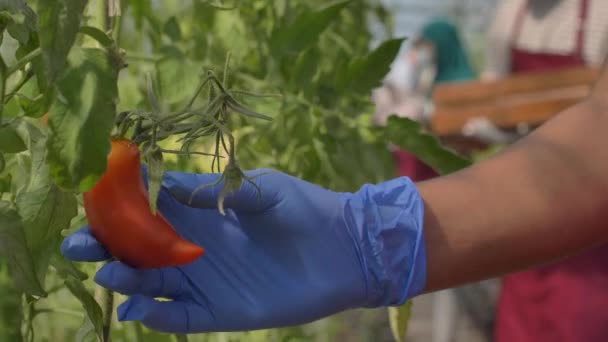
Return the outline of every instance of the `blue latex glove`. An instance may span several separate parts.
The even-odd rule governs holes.
[[[217,180],[218,174],[203,174],[166,173],[158,204],[159,209],[181,236],[202,246],[207,252],[198,260],[185,266],[150,270],[136,270],[116,261],[104,265],[95,276],[95,281],[100,285],[131,297],[117,308],[120,321],[138,320],[151,329],[166,332],[187,333],[253,330],[303,324],[352,308],[398,305],[423,291],[426,276],[425,251],[422,233],[423,204],[417,190],[408,178],[400,178],[376,185],[365,185],[357,193],[337,193],[276,171],[260,170],[246,173],[250,176],[268,172],[253,179],[262,191],[261,202],[254,187],[245,181],[241,188],[226,198],[226,216],[219,215],[216,204],[221,184],[198,192],[190,206],[186,205],[194,188]],[[86,226],[66,238],[62,245],[63,255],[75,261],[101,261],[110,256],[91,235]],[[157,297],[169,298],[173,301],[156,301]]]

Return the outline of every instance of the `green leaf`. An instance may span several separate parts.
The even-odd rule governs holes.
[[[42,96],[35,99],[31,99],[21,94],[16,95],[17,102],[23,111],[24,115],[29,117],[38,118],[42,117],[45,113],[46,107],[45,102],[46,104],[46,99]]]
[[[472,165],[471,161],[461,156],[452,150],[443,146],[435,136],[423,130],[422,126],[418,122],[405,118],[394,116],[388,118],[384,132],[388,141],[411,153],[442,175],[454,172]]]
[[[20,43],[24,45],[28,43],[31,37],[37,31],[36,24],[37,18],[35,12],[28,6],[24,0],[7,0],[3,1],[0,1],[0,12],[8,12],[8,17],[9,19],[6,28],[9,34]],[[3,15],[3,19],[7,17]]]
[[[95,327],[89,317],[84,317],[83,321],[76,334],[74,340],[76,342],[97,342],[98,338],[96,334]]]
[[[345,8],[350,2],[350,0],[340,1],[316,11],[306,11],[297,16],[294,21],[289,24],[285,27],[277,27],[274,32],[271,39],[270,44],[273,55],[277,58],[285,54],[298,54],[316,42],[320,36],[338,16],[341,10]]]
[[[75,41],[78,32],[83,11],[87,3],[87,0],[39,0],[39,36],[40,44],[48,73],[48,82],[52,83],[58,78],[65,66],[67,57]]]
[[[18,103],[17,98],[16,96],[13,96],[4,106],[0,115],[3,118],[13,118],[18,116],[21,114],[21,110]]]
[[[74,194],[64,192],[53,183],[50,177],[48,165],[46,161],[47,155],[46,142],[43,138],[30,143],[31,163],[30,179],[27,185],[17,193],[16,200],[17,209],[22,218],[27,244],[31,252],[39,283],[44,286],[46,274],[53,255],[57,253],[62,239],[61,230],[70,228],[70,222],[77,214],[77,202]]]
[[[161,150],[156,146],[151,148],[146,151],[146,155],[148,179],[148,185],[149,203],[152,213],[156,215],[157,209],[157,204],[158,194],[160,190],[164,170],[163,165],[163,156]]]
[[[318,67],[318,63],[320,58],[319,50],[313,47],[308,49],[299,55],[296,61],[292,76],[292,84],[297,87],[301,90],[308,88],[312,82]]]
[[[160,105],[154,89],[154,84],[152,80],[151,76],[148,75],[147,80],[147,93],[148,101],[153,112],[153,115],[155,118],[159,118],[161,111]]]
[[[12,181],[16,188],[18,189],[26,186],[30,176],[29,173],[31,169],[31,161],[28,154],[23,153],[15,154],[15,164],[12,171]]]
[[[16,155],[5,155],[0,151],[0,199],[2,193],[9,192],[11,191],[12,177],[11,172],[14,172],[14,168],[16,161],[14,157]]]
[[[7,192],[11,191],[12,177],[10,173],[7,173],[3,175],[0,175],[0,193]]]
[[[11,207],[10,203],[5,201],[0,201],[0,256],[7,260],[10,272],[17,288],[30,295],[44,297],[47,295],[43,289],[36,276],[35,269],[25,238],[23,226],[21,219],[15,209]]]
[[[21,138],[17,132],[16,124],[12,123],[10,124],[5,124],[4,126],[0,126],[0,152],[7,153],[18,153],[26,150],[27,148],[24,142]]]
[[[14,123],[15,130],[19,137],[24,143],[27,148],[34,150],[36,143],[37,143],[46,139],[46,135],[38,126],[34,124],[29,120],[19,120]],[[31,162],[28,163],[28,169],[31,165]],[[27,170],[27,171],[29,175],[29,170]]]
[[[57,82],[57,95],[49,113],[49,127],[52,133],[48,141],[50,170],[53,178],[58,185],[64,189],[81,192],[85,192],[93,186],[106,168],[107,156],[110,150],[110,135],[116,114],[115,109],[115,103],[117,99],[117,80],[116,71],[110,66],[105,51],[98,49],[75,49],[70,56],[69,65],[64,74]]]
[[[245,116],[268,121],[270,121],[273,119],[271,117],[255,112],[248,109],[240,104],[235,100],[233,98],[229,98],[226,102],[227,106],[231,109],[240,114]]]
[[[23,296],[20,290],[16,288],[9,275],[5,264],[0,262],[0,341],[4,341],[11,342],[11,341],[24,342],[22,336],[21,329],[23,321],[23,305],[22,300]]]
[[[389,320],[392,334],[396,342],[403,342],[407,333],[408,324],[411,313],[412,300],[409,300],[404,305],[397,307],[388,307]]]
[[[163,28],[163,32],[173,41],[179,41],[181,38],[181,30],[178,22],[175,16],[171,16],[165,23]]]
[[[102,339],[103,321],[102,309],[93,297],[79,280],[73,279],[65,279],[65,284],[70,291],[80,302],[86,312],[87,316],[94,328],[94,330],[99,339]]]
[[[96,27],[90,26],[82,26],[79,30],[80,33],[87,35],[91,37],[101,44],[102,46],[106,47],[110,47],[114,45],[114,43],[113,39],[104,32],[103,31]]]
[[[154,10],[150,1],[148,0],[133,0],[128,2],[132,9],[134,20],[135,18],[135,25],[138,30],[141,29],[145,19],[151,27],[154,31],[158,32],[161,25],[163,25],[159,21],[154,15]]]
[[[347,72],[340,77],[337,86],[339,89],[357,92],[361,94],[368,94],[372,89],[381,85],[381,82],[390,70],[391,65],[395,59],[403,43],[404,39],[392,39],[386,41],[365,57],[357,58],[350,64]]]
[[[158,90],[162,101],[171,104],[183,101],[190,97],[194,89],[198,84],[200,80],[200,69],[192,62],[184,59],[170,58],[165,58],[157,63],[157,72]]]
[[[70,277],[83,281],[88,279],[88,274],[80,270],[72,261],[68,260],[59,253],[52,254],[50,263],[53,267],[63,279],[67,279]]]
[[[36,96],[39,94],[47,94],[49,86],[47,71],[45,60],[42,54],[32,60],[30,64],[36,77],[36,87],[34,92],[27,94],[30,96]],[[20,45],[15,54],[16,58],[20,59],[31,53],[35,50],[39,48],[39,35],[33,35],[31,40],[25,45]],[[44,111],[47,111],[50,104],[51,96],[45,96],[45,107]],[[22,91],[28,88],[33,89],[27,83],[22,90]],[[14,98],[10,100],[14,102]]]

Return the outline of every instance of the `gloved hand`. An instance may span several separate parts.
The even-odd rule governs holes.
[[[197,192],[191,206],[186,205],[194,189],[217,179],[217,174],[191,174],[168,172],[164,177],[158,204],[159,210],[183,237],[203,247],[207,252],[196,261],[185,266],[160,269],[136,270],[116,261],[103,265],[94,278],[98,284],[131,297],[117,308],[120,321],[138,320],[151,329],[166,332],[187,333],[253,330],[303,324],[352,308],[398,305],[423,291],[426,276],[425,251],[422,231],[423,205],[417,190],[408,178],[400,178],[377,185],[365,185],[357,193],[340,193],[331,191],[276,171],[260,170],[245,173],[250,176],[262,175],[253,179],[262,191],[261,202],[254,186],[246,182],[225,200],[226,216],[219,215],[216,204],[221,184]],[[63,255],[75,261],[100,261],[110,257],[85,226],[66,238],[62,245]],[[156,301],[159,296],[172,301]]]

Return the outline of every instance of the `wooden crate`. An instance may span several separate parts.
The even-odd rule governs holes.
[[[461,129],[469,119],[477,117],[486,117],[499,127],[509,129],[515,128],[519,123],[526,123],[533,127],[541,124],[555,114],[583,99],[588,95],[591,87],[599,75],[599,70],[585,67],[575,67],[558,71],[529,73],[512,76],[498,81],[473,81],[454,83],[436,86],[433,93],[434,111],[431,123],[431,130],[445,141],[455,140],[462,141]]]

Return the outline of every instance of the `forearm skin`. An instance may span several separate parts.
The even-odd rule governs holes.
[[[604,74],[588,99],[560,113],[528,136],[498,155],[459,172],[417,184],[425,203],[425,232],[428,268],[426,293],[490,278],[548,263],[576,254],[608,241],[608,129],[608,79]]]

